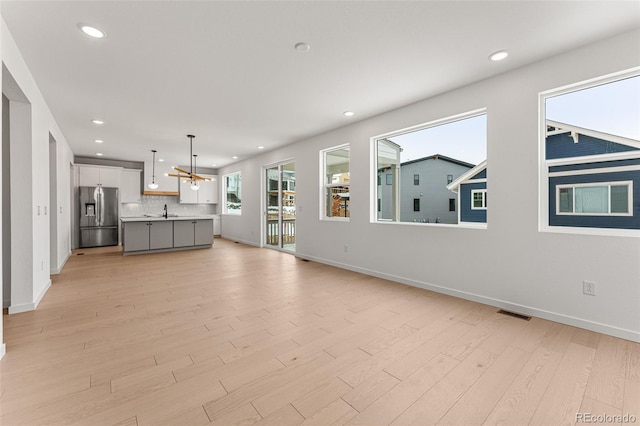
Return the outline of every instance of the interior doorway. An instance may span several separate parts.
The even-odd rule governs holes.
[[[295,252],[296,242],[296,183],[295,162],[288,161],[265,168],[265,180],[266,184],[265,193],[266,198],[265,207],[265,237],[264,246],[291,252]]]

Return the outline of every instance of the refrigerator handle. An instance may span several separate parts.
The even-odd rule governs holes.
[[[98,216],[97,218],[98,222],[98,226],[102,226],[103,224],[103,206],[104,204],[103,193],[102,189],[99,185],[97,188],[97,201],[98,205],[97,206]]]

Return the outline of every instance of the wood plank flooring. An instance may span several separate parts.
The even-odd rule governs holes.
[[[36,311],[4,317],[4,334],[8,352],[0,364],[0,425],[25,425],[260,425],[558,425],[581,423],[578,414],[640,417],[640,344],[534,318],[530,322],[496,313],[495,308],[300,259],[288,254],[217,239],[212,249],[124,257],[114,249],[76,250]]]

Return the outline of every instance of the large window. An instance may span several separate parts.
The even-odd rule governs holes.
[[[230,214],[241,215],[241,172],[238,172],[227,175],[225,175],[223,180],[224,184],[224,197],[225,203],[223,206],[223,214]]]
[[[596,215],[628,215],[632,212],[633,200],[633,184],[630,180],[626,182],[614,182],[590,184],[556,185],[557,195],[557,214]]]
[[[458,213],[451,201],[453,194],[446,186],[486,159],[486,115],[484,109],[471,112],[402,130],[373,138],[373,148],[375,152],[375,174],[372,181],[377,183],[375,191],[372,220],[383,222],[401,222],[451,224],[458,224]]]
[[[322,178],[323,218],[350,218],[350,177],[349,164],[350,150],[348,145],[341,146],[321,151],[322,167],[323,173]]]
[[[604,235],[640,235],[640,137],[640,75],[637,69],[629,72],[622,72],[595,80],[545,92],[540,95],[541,116],[544,120],[541,124],[540,157],[540,229],[544,231],[584,233],[594,233]]]

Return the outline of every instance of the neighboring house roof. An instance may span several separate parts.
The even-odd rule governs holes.
[[[554,134],[566,133],[571,132],[576,142],[578,142],[577,135],[581,134],[604,140],[613,142],[640,149],[640,140],[614,135],[577,126],[551,120],[546,120],[547,130],[546,136],[550,136]],[[552,127],[556,130],[549,131],[548,127]]]
[[[408,161],[401,163],[401,166],[428,160],[443,160],[459,165],[466,167],[472,168],[476,165],[469,163],[449,157],[439,154],[435,154],[430,156],[424,157],[417,159]]]
[[[460,184],[463,183],[487,168],[487,160],[485,160],[479,164],[463,174],[455,180],[445,187],[451,191],[456,192]]]

